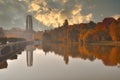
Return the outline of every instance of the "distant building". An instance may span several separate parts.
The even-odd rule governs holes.
[[[0,38],[3,37],[5,37],[4,31],[2,27],[0,27]]]
[[[32,19],[32,15],[27,15],[26,18],[26,31],[33,31],[33,24]]]
[[[25,37],[26,35],[26,40],[34,40],[34,36],[33,38],[34,34],[33,27],[32,15],[27,15],[26,18],[26,31],[25,35],[26,33]]]

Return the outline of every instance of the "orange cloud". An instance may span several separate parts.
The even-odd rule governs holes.
[[[82,6],[81,5],[76,3],[72,3],[72,6],[71,3],[67,3],[66,4],[67,0],[61,0],[63,4],[56,5],[60,7],[51,7],[59,3],[59,0],[49,0],[53,2],[51,5],[47,0],[40,0],[42,1],[38,0],[33,0],[30,5],[29,10],[30,12],[35,11],[37,12],[34,14],[34,17],[43,24],[49,27],[50,26],[57,27],[62,25],[65,19],[68,19],[69,23],[70,24],[74,24],[79,23],[86,22],[90,21],[92,17],[92,13],[90,13],[86,15],[82,15],[81,13],[82,9]]]
[[[32,3],[31,4],[29,7],[29,12],[32,11],[37,11],[41,8],[40,7],[38,4]]]

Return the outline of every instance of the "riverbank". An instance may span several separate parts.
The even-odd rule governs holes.
[[[97,42],[87,43],[89,45],[102,45],[115,46],[120,46],[120,41],[101,41]]]

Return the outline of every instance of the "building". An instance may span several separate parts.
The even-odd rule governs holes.
[[[27,15],[26,18],[26,31],[28,31],[32,32],[33,30],[33,24],[32,19],[32,15]]]

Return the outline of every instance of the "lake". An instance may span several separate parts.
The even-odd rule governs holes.
[[[26,46],[26,48],[19,53],[15,54],[12,56],[3,61],[0,62],[0,80],[120,80],[120,75],[119,77],[120,71],[120,47],[112,46],[96,46],[98,45],[91,46],[87,45],[69,44],[55,44],[45,43],[47,44],[37,45],[32,45]]]

